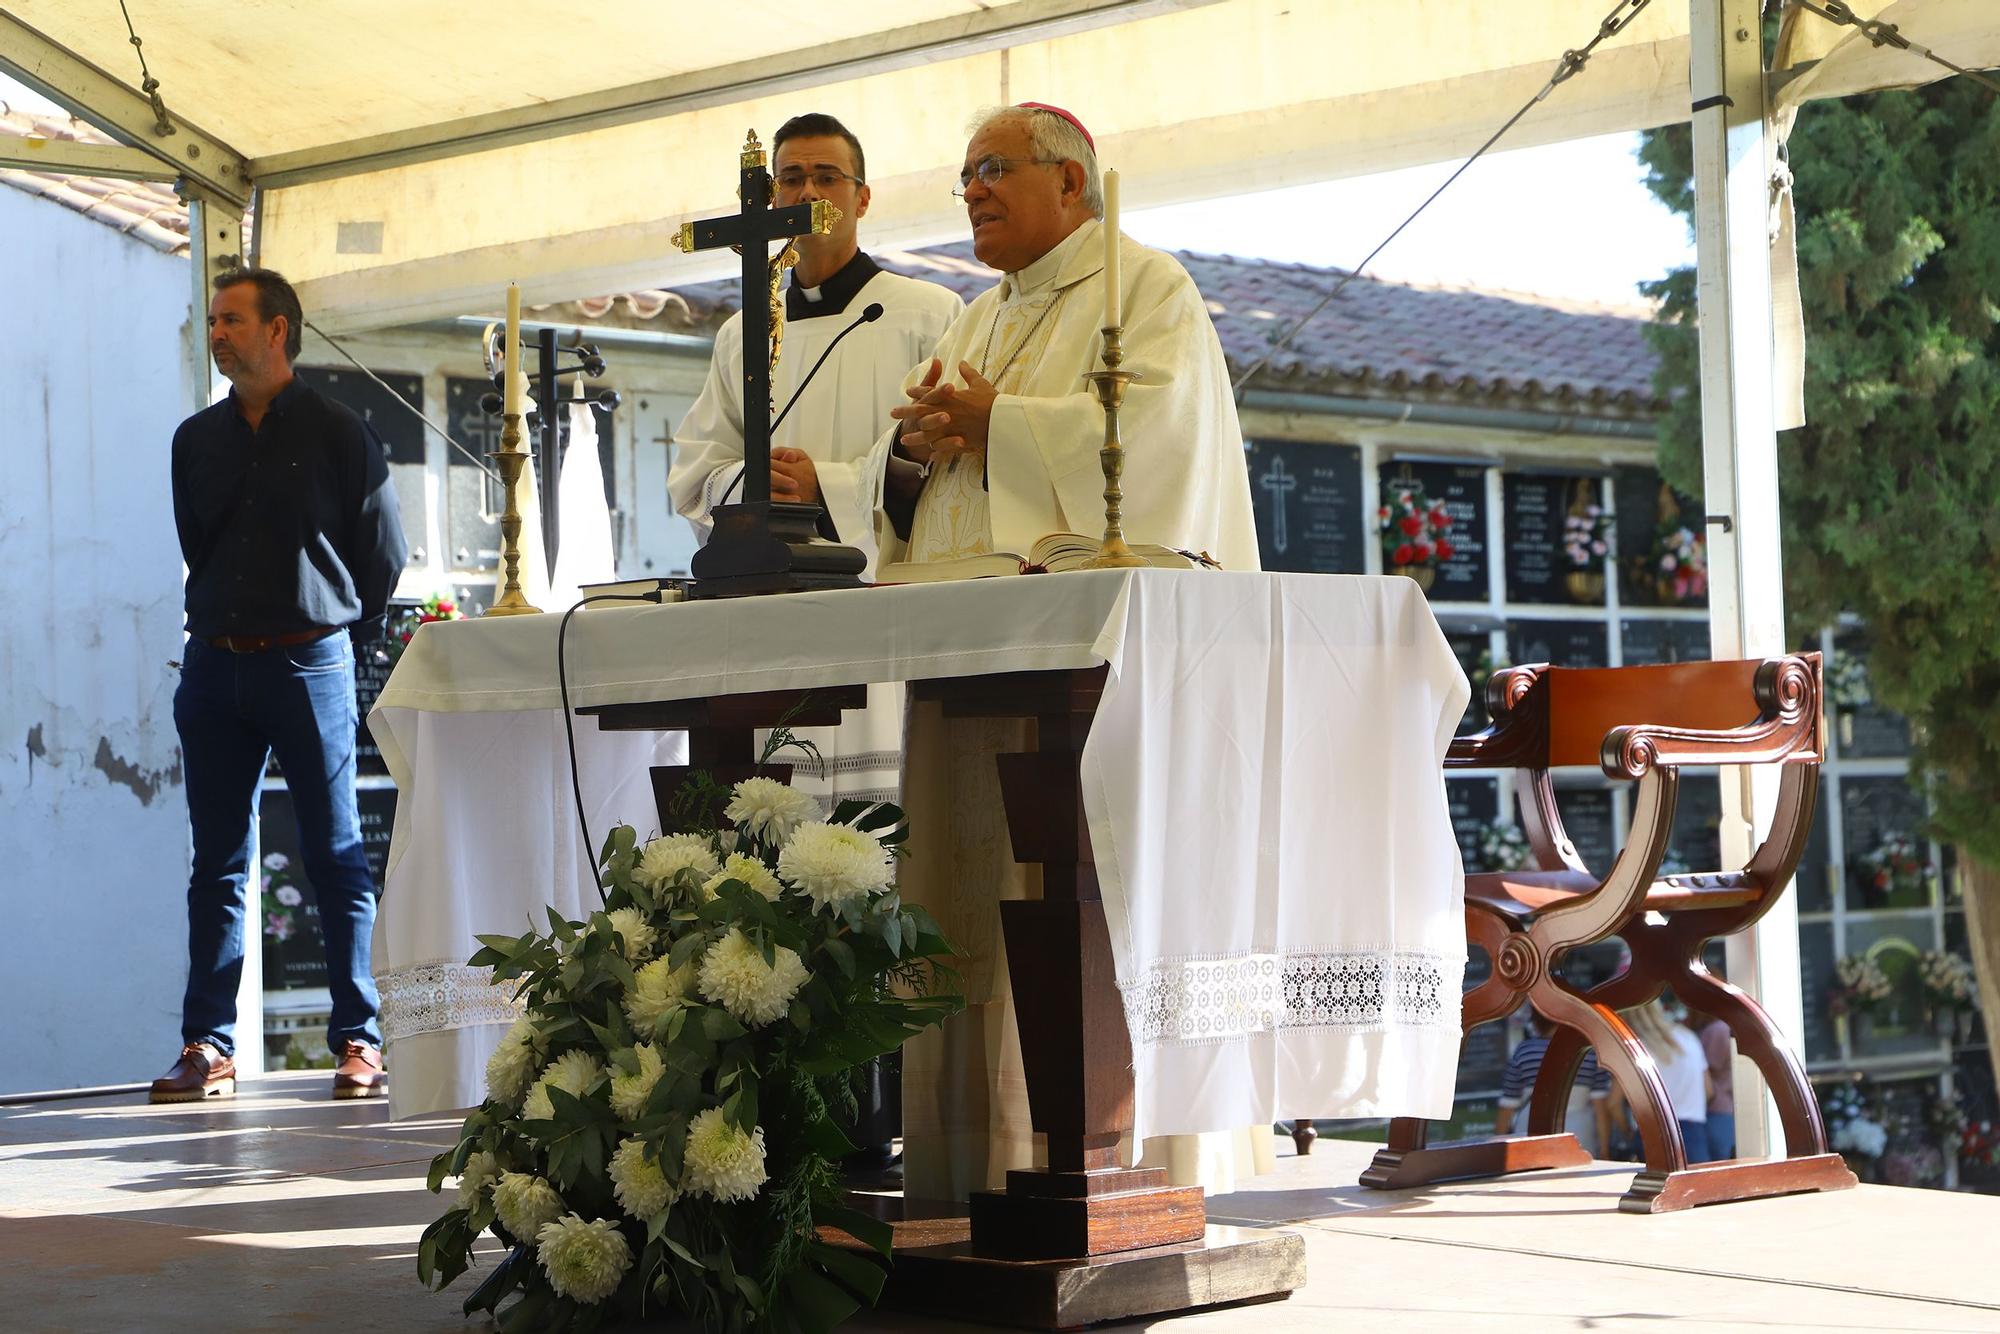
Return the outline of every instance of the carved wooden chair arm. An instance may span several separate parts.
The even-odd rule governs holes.
[[[1453,739],[1447,751],[1446,768],[1510,768],[1535,766],[1547,743],[1546,689],[1537,689],[1546,663],[1498,669],[1488,680],[1484,695],[1491,723],[1482,731]]]
[[[1605,774],[1615,779],[1638,779],[1657,766],[1697,766],[1772,763],[1815,763],[1820,760],[1818,680],[1811,664],[1802,656],[1769,660],[1759,668],[1754,688],[1761,712],[1755,721],[1730,729],[1703,729],[1639,723],[1615,727],[1606,734],[1599,759]]]

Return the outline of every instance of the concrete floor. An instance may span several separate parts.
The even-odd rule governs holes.
[[[1581,1330],[2000,1330],[2000,1199],[1868,1186],[1832,1195],[1760,1201],[1650,1218],[1618,1215],[1614,1204],[1632,1169],[1614,1165],[1416,1192],[1376,1193],[1353,1186],[1367,1147],[1322,1139],[1309,1158],[1282,1157],[1275,1172],[1209,1204],[1211,1222],[1290,1227],[1306,1239],[1309,1284],[1283,1303],[1193,1313],[1158,1325],[1177,1334],[1360,1330],[1463,1332]],[[328,1101],[325,1072],[296,1072],[247,1083],[235,1102],[150,1108],[138,1096],[0,1108],[0,1331],[311,1330],[466,1331],[458,1306],[474,1275],[442,1294],[425,1293],[413,1273],[418,1235],[444,1205],[421,1181],[430,1156],[455,1138],[455,1119],[390,1123],[384,1104]],[[982,1327],[878,1313],[850,1322],[855,1331],[977,1330]]]

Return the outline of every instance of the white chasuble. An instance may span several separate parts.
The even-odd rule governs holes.
[[[782,412],[818,359],[871,302],[880,302],[885,314],[842,338],[772,437],[772,446],[798,448],[812,458],[825,507],[839,541],[863,550],[874,568],[873,497],[863,491],[861,481],[870,447],[889,420],[889,408],[907,401],[900,387],[910,367],[926,362],[942,331],[964,306],[949,289],[879,270],[865,253],[859,255],[818,289],[788,289],[786,322],[772,384],[775,409]],[[739,311],[719,330],[704,390],[677,429],[668,491],[703,543],[711,530],[710,512],[717,503],[740,499],[743,485],[742,318]],[[820,797],[895,800],[902,733],[901,688],[884,683],[869,686],[867,709],[848,713],[840,727],[797,729],[820,753],[824,771],[796,752],[780,757],[795,762],[795,785]]]
[[[957,548],[1022,552],[1051,532],[1103,533],[1103,411],[1083,375],[1101,367],[1104,293],[1102,224],[1089,220],[1044,256],[975,299],[946,331],[935,352],[952,381],[962,360],[998,386],[985,455],[938,465],[927,482],[906,548],[879,507],[875,516],[878,540],[888,559],[929,560]],[[1142,378],[1128,386],[1119,417],[1125,454],[1122,513],[1127,539],[1209,553],[1228,570],[1256,570],[1259,560],[1242,440],[1226,364],[1205,303],[1185,269],[1170,255],[1122,238],[1123,364]],[[878,506],[893,434],[877,438],[863,485]],[[979,536],[971,536],[983,503],[987,519]],[[904,385],[913,388],[927,367],[917,366]]]
[[[1045,1162],[1045,1148],[1033,1130],[999,913],[1000,901],[1041,898],[1041,868],[1013,861],[993,755],[1034,749],[1034,724],[1025,720],[946,719],[936,704],[925,704],[909,717],[903,791],[913,833],[898,878],[904,897],[929,909],[959,952],[967,1012],[905,1044],[903,1089],[906,1198],[963,1199],[974,1190],[1003,1188],[1005,1171]],[[942,340],[937,353],[949,378],[963,360],[996,387],[987,453],[956,456],[933,467],[918,502],[903,560],[932,561],[995,550],[1023,553],[1050,531],[1103,532],[1102,410],[1082,374],[1101,367],[1103,298],[1102,224],[1092,222],[973,302]],[[1124,528],[1129,539],[1209,552],[1230,569],[1256,570],[1258,554],[1240,431],[1221,349],[1201,297],[1177,260],[1125,240],[1122,248],[1125,368],[1140,371],[1120,414],[1126,450]],[[1232,1131],[1149,1138],[1138,1161],[1168,1170],[1172,1180],[1221,1193],[1275,1165],[1273,1129],[1267,1124]],[[890,441],[878,441],[870,485],[878,497]],[[877,515],[884,551],[897,549],[886,515]]]

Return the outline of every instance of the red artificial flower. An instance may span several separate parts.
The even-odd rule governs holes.
[[[1414,548],[1410,544],[1406,543],[1398,546],[1395,551],[1393,558],[1396,565],[1405,565],[1411,563],[1415,556]]]
[[[1450,514],[1441,506],[1431,510],[1429,517],[1431,526],[1440,532],[1448,530],[1453,522]]]
[[[1449,541],[1440,537],[1436,544],[1437,557],[1441,560],[1450,560],[1455,553],[1455,549]]]
[[[455,615],[457,609],[454,602],[448,601],[439,601],[437,608],[440,617],[451,617]]]
[[[1416,559],[1420,561],[1428,561],[1432,558],[1433,550],[1431,544],[1424,542],[1415,543]]]
[[[1424,520],[1419,516],[1408,516],[1399,521],[1399,527],[1405,535],[1413,537],[1417,536],[1424,530]]]

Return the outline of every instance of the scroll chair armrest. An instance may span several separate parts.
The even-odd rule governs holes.
[[[1615,727],[1606,734],[1599,752],[1603,772],[1615,779],[1639,779],[1657,766],[1693,766],[1780,763],[1816,764],[1822,759],[1818,673],[1803,656],[1769,660],[1759,668],[1754,688],[1761,715],[1750,723],[1727,729],[1699,729],[1640,723]]]
[[[1542,676],[1546,663],[1497,670],[1488,681],[1484,694],[1491,723],[1482,731],[1453,739],[1447,750],[1445,768],[1520,768],[1546,765],[1548,729],[1548,693]]]

